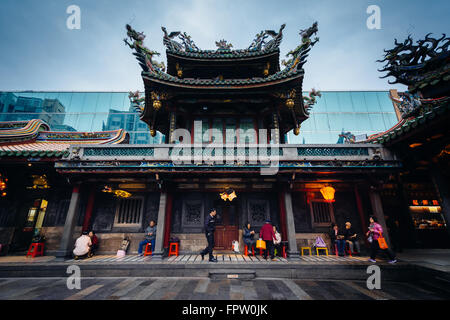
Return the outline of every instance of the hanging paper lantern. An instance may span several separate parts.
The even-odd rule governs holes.
[[[333,187],[329,186],[325,186],[321,188],[320,191],[322,195],[327,202],[333,202],[334,200],[335,189]]]
[[[234,190],[230,188],[224,191],[225,192],[220,193],[220,196],[222,200],[227,201],[227,200],[231,202],[232,201],[237,197],[237,196]]]

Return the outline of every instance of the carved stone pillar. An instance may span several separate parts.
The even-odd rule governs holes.
[[[161,192],[159,206],[157,222],[157,229],[155,243],[155,247],[153,251],[153,260],[161,260],[163,255],[164,247],[164,235],[166,219],[166,213],[167,193],[165,192]]]
[[[71,199],[65,222],[62,238],[60,244],[60,248],[55,255],[59,258],[63,258],[70,255],[72,250],[70,250],[74,247],[73,238],[73,234],[77,220],[78,216],[78,209],[80,202],[80,185],[78,184],[73,187]]]
[[[291,192],[286,191],[285,193],[284,191],[285,209],[286,218],[287,232],[287,236],[289,244],[289,251],[288,249],[289,258],[295,260],[300,258],[299,253],[297,246],[296,237],[295,225],[294,218],[292,202],[292,197]]]
[[[369,193],[371,203],[374,216],[378,219],[378,223],[382,226],[383,230],[383,235],[387,242],[389,247],[391,246],[390,244],[390,240],[385,220],[384,215],[381,199],[379,193],[374,187],[370,188]]]

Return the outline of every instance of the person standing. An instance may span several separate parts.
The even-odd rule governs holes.
[[[274,243],[274,251],[277,250],[277,255],[279,256],[283,255],[280,253],[282,252],[281,243],[281,236],[277,229],[277,228],[274,224],[273,228],[274,234],[275,235],[273,245]],[[275,256],[275,253],[274,254]]]
[[[265,241],[266,245],[266,249],[264,251],[264,259],[267,259],[268,253],[270,253],[270,256],[273,261],[277,261],[274,256],[274,251],[273,242],[275,238],[273,227],[270,220],[266,220],[266,222],[263,226],[260,231],[260,238]]]
[[[148,227],[146,228],[146,232],[145,239],[139,243],[138,253],[139,257],[143,255],[143,246],[149,243],[151,244],[152,255],[155,247],[156,232],[157,230],[156,226],[156,222],[153,220],[151,220]]]
[[[205,220],[204,229],[205,227],[205,234],[208,244],[206,248],[200,253],[203,261],[204,259],[204,255],[209,254],[209,261],[212,262],[217,262],[217,260],[213,255],[214,241],[214,237],[216,218],[215,219],[216,213],[216,209],[212,208],[207,216]]]
[[[379,245],[378,240],[382,236],[383,232],[383,229],[381,225],[377,222],[377,218],[371,215],[369,219],[370,223],[369,230],[366,234],[369,238],[369,242],[371,242],[371,252],[369,261],[375,263],[376,261],[375,259],[378,252],[381,249]],[[388,262],[392,264],[397,262],[395,255],[392,251],[391,249],[387,248],[388,249],[384,249],[388,255],[390,260]]]

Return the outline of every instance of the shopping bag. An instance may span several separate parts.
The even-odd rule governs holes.
[[[235,240],[233,240],[232,243],[233,250],[234,252],[239,253],[239,242]]]
[[[379,235],[381,236],[377,238],[380,249],[388,249],[388,246],[385,239],[382,235]]]
[[[264,249],[264,250],[266,249],[266,245],[265,241],[264,241],[261,239],[260,239],[256,241],[256,248],[260,249]]]

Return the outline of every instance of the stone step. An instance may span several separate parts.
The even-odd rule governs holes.
[[[256,272],[255,270],[247,269],[218,269],[214,270],[210,270],[209,273],[209,278],[214,279],[233,279],[250,280],[255,278],[256,276]]]

